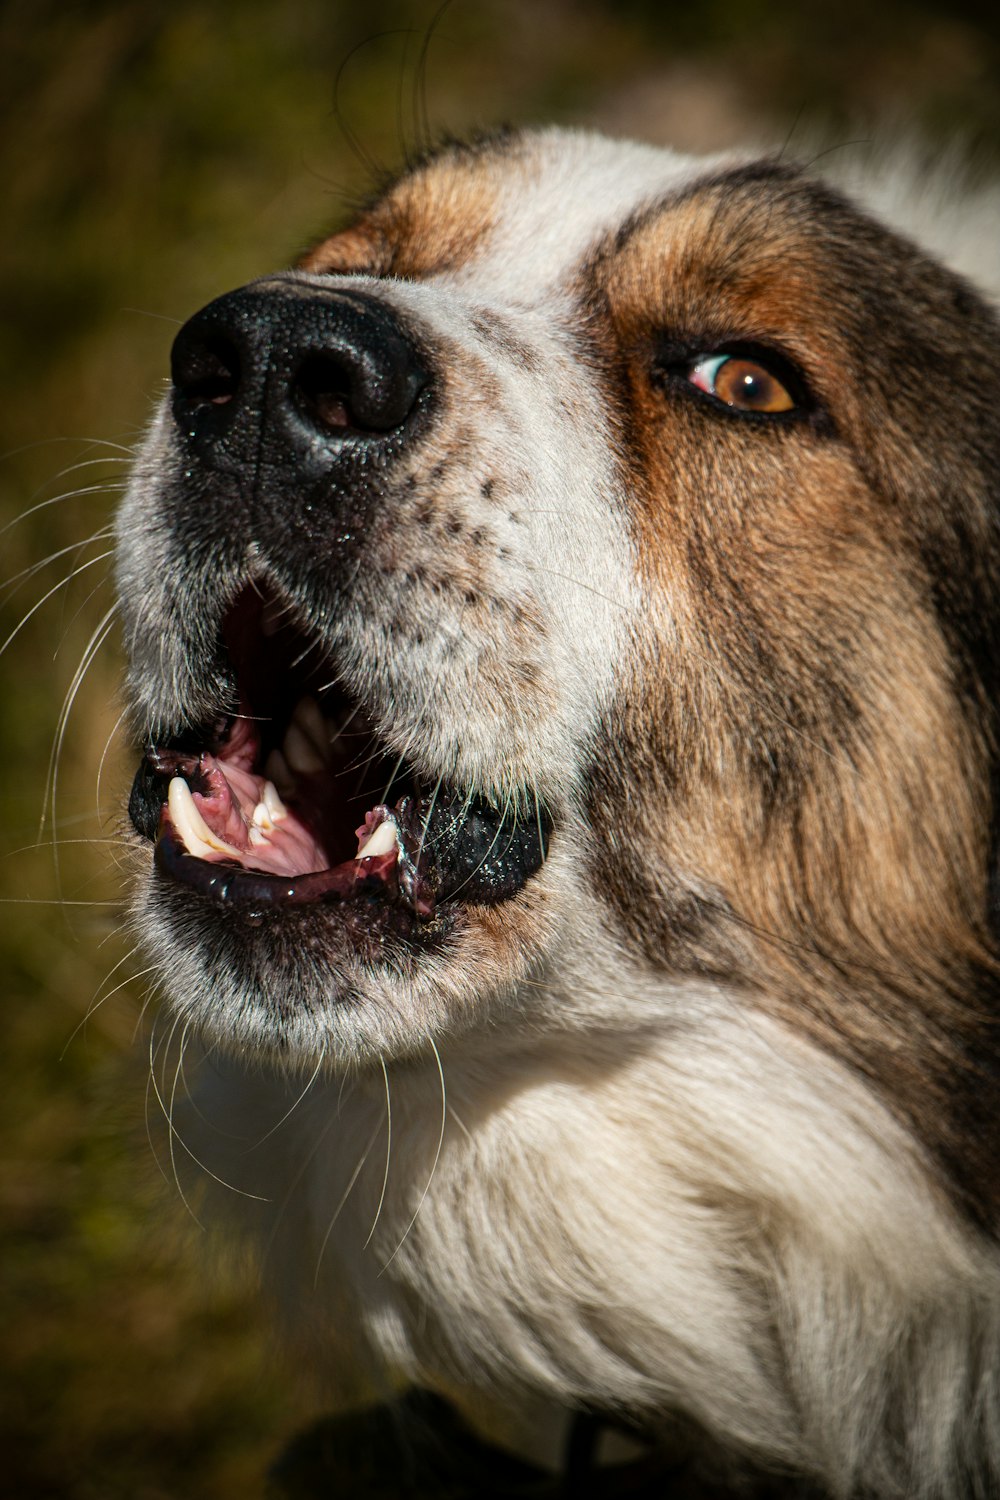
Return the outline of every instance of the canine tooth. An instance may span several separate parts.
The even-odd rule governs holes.
[[[329,750],[331,738],[330,727],[323,715],[315,699],[310,696],[304,696],[299,700],[292,715],[292,723],[302,732],[325,762],[329,762]]]
[[[265,781],[262,791],[262,802],[272,822],[277,822],[288,816],[288,811],[272,781]]]
[[[292,771],[305,775],[318,773],[326,768],[326,762],[310,739],[294,721],[287,730],[282,748],[285,760]]]
[[[168,786],[168,805],[171,819],[188,852],[202,858],[210,852],[222,853],[238,858],[239,851],[216,835],[206,822],[195,804],[188,783],[181,777],[173,777]]]
[[[276,823],[287,817],[287,809],[278,794],[273,784],[266,780],[261,793],[261,799],[254,808],[250,835],[253,840],[255,833],[265,835],[273,831]],[[257,837],[254,841],[259,843],[261,839]]]
[[[248,830],[248,836],[251,846],[258,847],[269,842],[267,835],[269,829],[262,826],[251,825]]]
[[[397,845],[396,827],[392,821],[388,819],[378,825],[372,834],[358,850],[357,858],[363,858],[386,854],[396,849]]]

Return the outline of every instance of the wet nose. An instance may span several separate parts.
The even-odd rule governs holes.
[[[404,432],[430,379],[415,341],[396,313],[377,298],[355,289],[321,288],[292,279],[276,278],[221,296],[186,322],[174,342],[171,361],[174,417],[191,447],[208,465],[225,469],[308,460],[311,467],[337,464],[350,454],[358,457]]]

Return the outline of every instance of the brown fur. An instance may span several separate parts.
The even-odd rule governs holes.
[[[655,634],[673,644],[653,662],[641,639],[642,688],[622,686],[628,709],[607,729],[617,763],[624,742],[646,794],[644,815],[627,819],[636,836],[634,868],[665,872],[662,890],[647,903],[604,868],[625,920],[650,909],[681,914],[701,891],[703,938],[684,962],[711,972],[730,972],[734,942],[780,1016],[865,1072],[990,1219],[999,1206],[990,1165],[1000,1144],[991,1107],[976,1108],[994,1082],[975,1060],[994,1023],[977,987],[996,983],[987,912],[992,730],[966,712],[969,690],[985,700],[991,689],[988,638],[972,654],[949,614],[929,613],[922,601],[933,588],[924,528],[941,529],[945,486],[960,496],[957,536],[937,539],[942,562],[963,549],[966,526],[998,554],[977,452],[955,452],[947,471],[913,472],[934,422],[934,382],[943,367],[983,413],[979,431],[996,443],[996,414],[982,401],[997,355],[978,306],[956,324],[957,293],[940,285],[935,269],[850,209],[782,172],[745,190],[722,183],[647,215],[592,265],[591,293],[631,417],[628,463],[651,612],[669,601]],[[780,345],[805,369],[826,411],[821,425],[768,430],[718,422],[694,401],[666,406],[648,371],[660,327],[696,330],[705,345],[735,336]],[[652,962],[677,962],[672,933],[640,923],[638,939]],[[892,330],[891,407],[867,358],[884,342],[886,322]],[[621,828],[622,809],[598,775],[594,813]],[[896,296],[888,307],[881,284],[887,257]]]

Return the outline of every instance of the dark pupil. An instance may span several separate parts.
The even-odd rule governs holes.
[[[739,386],[740,392],[749,404],[767,400],[767,375],[754,373],[747,371],[740,377]]]

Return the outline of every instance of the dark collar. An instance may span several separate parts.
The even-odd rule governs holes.
[[[571,1421],[560,1474],[538,1468],[479,1438],[444,1399],[424,1391],[411,1391],[395,1402],[322,1420],[296,1437],[274,1465],[269,1476],[268,1500],[411,1500],[736,1500],[730,1491],[698,1483],[685,1462],[679,1466],[640,1431],[604,1414],[581,1412]],[[639,1443],[640,1455],[626,1463],[598,1464],[600,1437],[608,1431],[623,1433]],[[754,1500],[806,1500],[806,1491],[798,1485],[790,1489],[779,1484],[752,1490]]]

